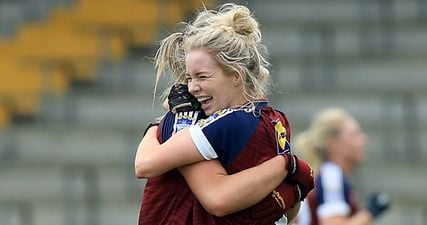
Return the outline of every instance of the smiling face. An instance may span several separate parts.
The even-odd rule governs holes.
[[[186,57],[186,78],[189,90],[199,101],[206,115],[211,115],[217,111],[222,109],[235,107],[244,104],[246,101],[243,92],[242,81],[240,77],[237,73],[233,74],[226,74],[212,55],[203,50],[191,50]]]

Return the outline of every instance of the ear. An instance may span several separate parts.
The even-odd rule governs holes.
[[[240,86],[243,81],[243,75],[241,73],[235,72],[233,75],[233,79],[234,85],[235,87]]]

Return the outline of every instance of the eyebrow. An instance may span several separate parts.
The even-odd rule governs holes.
[[[186,73],[185,74],[186,77],[193,77],[191,76],[195,77],[198,77],[202,75],[206,75],[205,74],[210,77],[211,76],[216,72],[201,71],[194,74],[195,75],[190,75],[188,72]]]

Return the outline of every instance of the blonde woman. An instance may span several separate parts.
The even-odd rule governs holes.
[[[370,197],[367,209],[359,208],[358,202],[354,195],[351,182],[351,178],[354,170],[364,159],[364,148],[366,144],[366,136],[356,119],[346,111],[340,108],[329,108],[315,115],[309,129],[297,136],[294,146],[298,155],[310,162],[317,172],[316,180],[314,189],[309,195],[308,200],[303,203],[296,224],[301,225],[366,225],[371,224],[373,218],[379,215],[387,209],[389,205],[388,199],[385,194],[375,194]]]
[[[161,49],[157,57],[158,68],[163,68],[166,62],[175,76],[174,81],[184,81],[188,86],[188,91],[201,103],[200,108],[207,117],[200,119],[186,114],[177,120],[178,114],[169,113],[165,115],[159,131],[156,125],[150,128],[138,147],[135,163],[135,174],[141,178],[163,176],[173,169],[178,167],[198,201],[183,205],[177,209],[181,216],[175,220],[176,224],[185,224],[190,221],[194,224],[273,224],[294,205],[298,209],[298,204],[312,188],[313,182],[308,164],[290,154],[290,127],[285,114],[269,106],[266,98],[269,78],[268,63],[263,55],[264,47],[261,43],[261,35],[256,21],[246,7],[232,4],[225,4],[216,11],[202,11],[193,24],[185,24],[183,32],[170,36],[163,46],[179,46],[172,49]],[[178,131],[164,132],[164,127],[177,127],[184,123],[190,126]],[[174,63],[168,62],[170,55],[175,56]],[[160,144],[157,138],[159,133],[164,144]],[[185,67],[181,66],[180,62],[185,62]],[[291,217],[295,216],[294,210]],[[184,197],[186,204],[188,199]]]

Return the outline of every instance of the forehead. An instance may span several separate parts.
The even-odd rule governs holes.
[[[210,71],[218,68],[220,66],[219,65],[213,56],[213,55],[204,50],[192,50],[187,54],[186,59],[186,68],[188,73],[192,73],[206,71]]]
[[[342,131],[345,132],[353,132],[360,131],[360,128],[361,130],[359,123],[353,117],[349,117],[345,119],[342,127]]]

